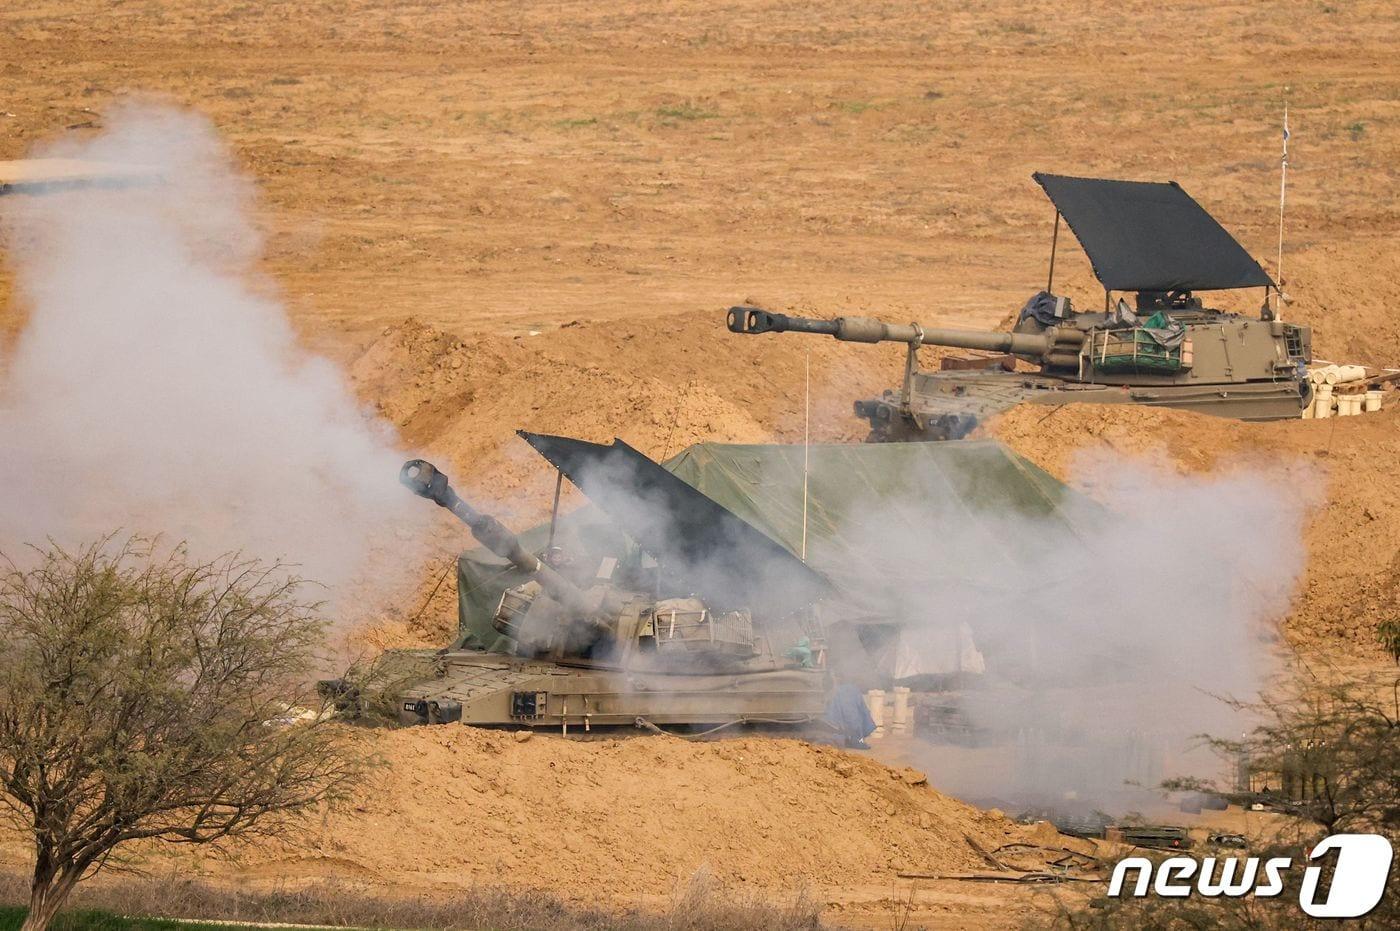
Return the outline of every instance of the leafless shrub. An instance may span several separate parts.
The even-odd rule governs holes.
[[[1298,905],[1297,892],[1308,851],[1326,835],[1347,832],[1381,833],[1400,847],[1400,678],[1349,677],[1332,672],[1300,675],[1289,692],[1252,702],[1231,702],[1259,724],[1241,739],[1204,738],[1231,766],[1242,763],[1271,780],[1271,803],[1294,817],[1285,828],[1248,851],[1214,851],[1216,857],[1245,854],[1262,858],[1288,857],[1293,865],[1284,875],[1286,892],[1276,898],[1160,898],[1150,895],[1143,898],[1096,899],[1087,907],[1064,905],[1052,921],[1052,927],[1091,931],[1130,927],[1154,931],[1213,928],[1268,931],[1332,927],[1336,922],[1309,918]],[[1400,928],[1400,870],[1392,870],[1387,890],[1377,908],[1351,925],[1362,928]],[[1244,801],[1249,797],[1200,779],[1176,779],[1162,784],[1168,791],[1207,791]],[[1322,888],[1327,887],[1334,864],[1323,863]]]

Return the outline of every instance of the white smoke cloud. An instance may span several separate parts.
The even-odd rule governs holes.
[[[273,285],[258,270],[262,242],[250,217],[255,194],[206,119],[191,112],[131,104],[110,115],[109,127],[98,137],[61,141],[36,155],[144,166],[160,180],[135,186],[83,188],[0,198],[6,251],[15,276],[15,297],[28,322],[8,353],[0,387],[0,547],[53,539],[67,544],[119,529],[186,541],[201,556],[238,548],[251,556],[292,561],[304,575],[328,586],[331,599],[362,570],[375,541],[428,519],[394,479],[401,458],[386,427],[363,412],[336,366],[301,349]]]
[[[968,660],[948,648],[965,624],[986,674],[956,677],[963,686],[947,694],[949,741],[919,755],[935,786],[985,803],[1042,804],[1064,810],[1150,808],[1155,798],[1146,788],[1171,775],[1219,775],[1219,761],[1196,746],[1195,734],[1237,734],[1244,723],[1219,697],[1252,697],[1275,671],[1275,634],[1305,566],[1303,525],[1310,498],[1297,492],[1313,484],[1300,467],[1243,465],[1206,475],[1180,475],[1162,462],[1100,452],[1076,461],[1076,482],[1093,493],[1066,500],[1057,516],[1030,516],[976,501],[982,497],[939,476],[913,476],[903,495],[850,508],[842,530],[851,542],[880,562],[895,602],[909,623],[902,640],[904,674],[921,667],[936,676],[968,670]],[[919,501],[917,515],[907,514],[907,501]]]

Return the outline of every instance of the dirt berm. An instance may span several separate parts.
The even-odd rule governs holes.
[[[282,882],[331,876],[400,888],[460,887],[501,883],[547,889],[567,899],[635,904],[670,893],[702,869],[729,889],[785,896],[802,887],[893,884],[897,870],[952,871],[986,868],[968,838],[988,850],[1027,836],[1028,829],[933,791],[917,770],[891,768],[859,755],[789,739],[741,738],[703,743],[661,736],[580,741],[449,726],[372,733],[366,738],[383,763],[355,802],[325,812],[292,844],[243,848],[231,861],[204,859],[196,868],[212,877]]]
[[[1028,405],[1013,409],[988,424],[984,430],[1057,476],[1074,483],[1076,456],[1094,450],[1111,450],[1137,460],[1165,462],[1183,473],[1217,473],[1258,466],[1285,466],[1259,474],[1288,483],[1279,493],[1295,496],[1311,505],[1305,532],[1308,565],[1282,630],[1291,646],[1310,659],[1380,661],[1377,624],[1400,611],[1400,402],[1388,391],[1388,409],[1366,416],[1249,424],[1180,411],[1121,406],[1069,405],[1057,408]]]

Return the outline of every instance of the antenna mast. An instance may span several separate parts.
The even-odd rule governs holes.
[[[803,487],[801,540],[801,558],[805,561],[807,546],[808,514],[808,487],[810,436],[810,349],[806,354],[804,370],[805,380],[804,403],[804,442]]]
[[[1276,320],[1282,320],[1283,288],[1282,258],[1283,252],[1286,184],[1288,161],[1288,143],[1290,135],[1288,124],[1288,107],[1287,96],[1288,88],[1285,88],[1282,143],[1277,254],[1276,263],[1276,304],[1274,316]]]

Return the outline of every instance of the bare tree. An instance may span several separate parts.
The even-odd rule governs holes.
[[[1251,731],[1239,739],[1203,738],[1231,767],[1243,765],[1268,787],[1271,806],[1292,816],[1269,837],[1259,838],[1250,853],[1259,857],[1284,856],[1293,860],[1293,866],[1283,874],[1293,890],[1306,863],[1298,856],[1326,835],[1342,832],[1371,832],[1385,835],[1393,845],[1400,845],[1400,679],[1393,674],[1347,675],[1335,670],[1303,671],[1283,690],[1253,702],[1229,701],[1255,723]],[[1213,928],[1229,931],[1321,929],[1337,924],[1333,920],[1307,918],[1291,896],[1206,899],[1194,896],[1188,899],[1142,898],[1098,899],[1090,909],[1067,906],[1055,917],[1052,927],[1079,929],[1137,928],[1152,931]],[[1385,896],[1372,912],[1350,924],[1363,929],[1400,928],[1400,871],[1392,871]],[[1247,803],[1255,796],[1197,778],[1168,779],[1161,787],[1171,791],[1210,792]],[[1335,862],[1321,863],[1325,889]],[[1235,850],[1208,850],[1207,856],[1231,856]]]
[[[1400,618],[1390,618],[1378,625],[1377,634],[1383,648],[1386,652],[1396,663],[1400,665]]]
[[[1230,702],[1256,722],[1254,729],[1240,740],[1208,738],[1207,743],[1224,759],[1243,760],[1277,790],[1275,806],[1330,834],[1342,831],[1374,831],[1400,835],[1400,679],[1392,675],[1345,675],[1326,669],[1322,673],[1304,672],[1289,691],[1254,702]],[[1189,789],[1188,780],[1166,782],[1167,789]]]
[[[182,547],[162,554],[147,541],[106,539],[73,552],[55,545],[25,553],[24,568],[7,559],[0,563],[0,797],[6,813],[33,837],[35,861],[26,931],[44,929],[78,882],[103,867],[117,846],[143,840],[201,844],[225,838],[275,832],[300,810],[345,792],[359,772],[343,731],[316,715],[297,713],[323,629],[316,606],[301,600],[302,582],[274,566],[229,555],[210,562],[192,561]]]

